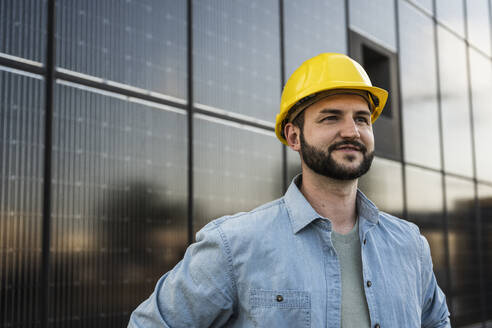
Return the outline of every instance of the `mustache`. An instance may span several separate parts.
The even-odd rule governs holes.
[[[328,149],[328,153],[330,153],[336,149],[343,146],[347,145],[351,145],[357,147],[362,153],[366,153],[367,152],[367,148],[361,143],[357,141],[353,140],[344,140],[346,141],[341,141],[334,144],[330,145]]]

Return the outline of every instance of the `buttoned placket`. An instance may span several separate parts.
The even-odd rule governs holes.
[[[325,275],[326,287],[326,313],[325,317],[326,327],[340,327],[341,323],[341,275],[339,259],[331,239],[331,235],[332,229],[331,224],[326,218],[319,218],[316,223],[320,232],[323,243],[322,247],[324,256]]]
[[[362,271],[364,283],[365,293],[366,300],[368,305],[369,314],[371,322],[371,327],[380,328],[380,319],[375,304],[376,304],[373,291],[376,286],[373,286],[372,277],[372,272],[369,264],[366,258],[366,251],[367,247],[370,247],[370,231],[375,225],[364,219],[365,223],[359,222],[359,227],[360,231],[359,235],[362,241],[361,246]]]

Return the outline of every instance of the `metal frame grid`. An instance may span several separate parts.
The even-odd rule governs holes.
[[[45,81],[45,137],[43,203],[42,242],[42,260],[40,276],[39,311],[41,327],[48,327],[49,283],[51,207],[52,189],[50,184],[52,173],[52,134],[54,91],[55,81],[60,80],[136,98],[142,100],[186,110],[188,114],[187,120],[188,130],[188,184],[188,243],[193,242],[193,217],[194,213],[193,198],[193,114],[201,114],[269,131],[274,131],[272,125],[253,119],[214,112],[195,107],[193,101],[193,11],[193,0],[187,0],[187,99],[186,104],[166,99],[135,89],[86,78],[81,74],[72,74],[64,70],[56,70],[56,49],[55,28],[56,0],[47,0],[47,38],[45,63],[43,65],[11,56],[0,56],[0,65],[11,68],[43,76]],[[465,42],[469,101],[471,124],[473,164],[473,179],[444,171],[444,167],[439,170],[402,161],[402,180],[404,201],[403,216],[407,217],[406,177],[405,166],[416,167],[440,173],[443,187],[443,228],[446,235],[445,244],[447,275],[450,276],[448,233],[448,215],[446,207],[446,175],[474,181],[474,199],[477,236],[480,262],[480,286],[485,287],[484,266],[482,252],[481,220],[478,205],[478,183],[492,186],[491,182],[478,180],[476,174],[476,160],[474,144],[473,107],[471,95],[470,64],[470,48],[492,60],[490,55],[468,42],[468,29],[465,21],[465,37],[461,36],[444,24],[438,21],[434,14],[429,12],[411,0],[395,0],[397,78],[399,98],[399,108],[401,112],[400,63],[399,51],[400,47],[399,26],[399,1],[405,1],[417,10],[433,20],[436,55],[435,61],[438,62],[438,45],[437,26],[441,27]],[[286,80],[285,71],[284,0],[278,0],[280,44],[280,61],[281,77],[280,81],[281,90]],[[440,142],[441,146],[441,161],[444,157],[442,144],[441,95],[439,87],[439,67],[437,67],[437,82]],[[282,163],[283,189],[288,187],[286,149],[283,146]],[[347,49],[350,54],[349,16],[350,0],[345,0],[347,40]],[[482,326],[486,327],[486,303],[485,294],[481,292],[481,302]],[[489,20],[492,23],[492,3],[488,0]],[[400,119],[401,148],[403,153],[402,123]],[[466,18],[467,1],[463,0],[464,15]],[[436,13],[436,0],[432,0],[433,12]]]

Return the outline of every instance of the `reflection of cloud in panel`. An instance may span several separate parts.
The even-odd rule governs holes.
[[[407,205],[409,216],[419,215],[426,216],[433,216],[440,217],[443,210],[442,178],[440,173],[406,165],[405,170],[406,168],[407,201]]]
[[[424,229],[421,229],[421,233],[424,235],[428,242],[431,250],[432,259],[437,278],[443,280],[446,274],[446,263],[445,240],[445,236],[441,228],[428,228]],[[444,287],[443,281],[439,281],[441,287]]]
[[[421,85],[419,86],[415,85],[415,90],[411,90],[412,85],[409,85],[405,91],[404,100],[404,104],[408,106],[428,105],[430,103],[435,103],[436,101],[436,95],[434,92],[430,93],[425,93],[421,92]],[[412,107],[412,109],[416,109],[418,107]]]
[[[85,286],[90,289],[92,284],[99,284],[105,281],[112,286],[120,284],[130,287],[132,284],[141,285],[148,280],[153,285],[159,276],[174,266],[182,257],[187,244],[187,232],[186,228],[187,206],[186,199],[177,200],[173,197],[166,197],[166,186],[144,181],[132,181],[134,182],[111,183],[111,187],[95,193],[93,208],[80,218],[66,217],[61,213],[56,219],[60,223],[54,225],[62,227],[64,221],[72,221],[70,225],[71,229],[60,230],[53,242],[54,249],[51,260],[53,268],[69,266],[72,273],[62,281],[55,280],[56,289],[60,288],[60,283],[71,286]],[[135,299],[136,295],[128,294],[120,298],[115,298],[110,293],[102,295],[101,304],[111,304],[131,310],[140,300]],[[73,287],[74,301],[84,303],[83,295],[76,295],[79,289]],[[82,198],[84,193],[78,193],[74,198]]]
[[[403,212],[403,204],[401,164],[398,162],[377,157],[376,156],[371,167],[371,168],[367,174],[360,178],[359,182],[359,186],[369,199],[374,202],[377,207],[382,210],[397,216],[401,216]]]
[[[467,197],[463,198],[457,198],[447,202],[447,210],[450,212],[469,213],[473,210],[474,204],[474,199],[473,197],[465,198]]]
[[[463,36],[464,34],[464,19],[463,4],[462,0],[436,0],[436,15],[439,21],[449,27],[454,31]]]
[[[476,159],[477,175],[480,180],[486,180],[492,182],[492,152],[490,152],[490,141],[492,138],[492,107],[491,109],[492,99],[492,67],[489,58],[486,57],[470,48],[471,88],[472,86],[472,101],[474,120],[475,143],[476,151]]]
[[[492,196],[491,196],[484,198],[480,198],[479,201],[479,206],[481,210],[485,210],[492,211]]]
[[[471,43],[472,43],[490,55],[490,36],[491,31],[489,19],[489,10],[487,0],[473,1],[467,1],[466,6],[467,4],[466,10],[468,33],[468,37]]]
[[[449,255],[450,259],[450,264],[451,266],[459,264],[456,262],[460,249],[460,244],[463,244],[460,240],[459,235],[454,231],[449,231],[448,234]],[[455,279],[458,277],[450,277]]]
[[[194,227],[195,232],[209,221],[221,216],[233,214],[240,211],[248,211],[262,204],[281,196],[282,181],[281,172],[281,146],[276,139],[273,132],[251,128],[236,123],[228,124],[223,120],[209,120],[202,115],[194,121],[195,132],[195,142],[194,173],[195,181],[194,200],[200,210],[196,212]]]

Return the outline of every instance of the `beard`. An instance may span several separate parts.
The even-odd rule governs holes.
[[[304,163],[312,170],[318,174],[337,180],[354,180],[365,174],[370,169],[374,156],[374,151],[368,153],[366,148],[361,142],[346,140],[330,145],[326,151],[321,150],[307,143],[304,138],[302,129],[300,135],[301,153]],[[343,145],[352,145],[358,147],[363,156],[361,163],[356,167],[348,167],[336,161],[332,156],[332,152]],[[347,161],[352,162],[356,161],[357,157],[352,154],[347,154],[343,156]]]

